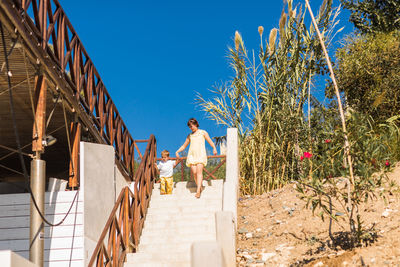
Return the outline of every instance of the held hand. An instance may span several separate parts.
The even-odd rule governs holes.
[[[176,156],[179,160],[180,158],[178,151],[177,153],[176,151]]]
[[[216,155],[217,155],[217,151],[215,147],[213,150],[213,154]]]

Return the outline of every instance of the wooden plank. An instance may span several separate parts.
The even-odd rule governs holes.
[[[75,226],[73,225],[63,226],[65,225],[57,226],[58,227],[45,226],[45,238],[58,237],[63,237],[72,236],[79,237],[83,236],[83,226],[84,225],[80,224]],[[29,227],[22,227],[17,230],[15,229],[1,229],[0,240],[21,239],[25,239],[30,236],[29,235],[29,231],[30,231]]]
[[[71,260],[61,261],[52,261],[50,262],[44,261],[44,267],[80,267],[84,266],[84,261],[81,259],[73,259],[70,261]]]
[[[209,179],[207,178],[211,176],[213,179],[217,179],[214,175],[205,168],[202,170],[208,174],[208,175],[206,179]]]
[[[142,155],[137,145],[137,141],[135,139],[134,143],[134,147],[135,147],[137,152],[138,152],[140,158],[141,160],[143,156]]]
[[[56,203],[62,203],[64,202],[71,203],[74,197],[75,197],[76,191],[59,191],[57,192],[45,192],[45,203],[47,204]],[[25,204],[30,203],[30,197],[29,193],[18,193],[16,194],[8,194],[0,195],[0,206],[4,205]],[[79,202],[83,202],[83,192],[80,191],[77,197]]]
[[[50,250],[57,249],[57,250],[62,249],[70,249],[71,247],[76,248],[83,248],[84,244],[84,237],[54,237],[50,239],[45,239],[44,245],[44,249]],[[27,239],[11,240],[0,241],[0,250],[24,251],[29,250],[29,235]]]
[[[226,161],[226,159],[223,159],[211,172],[205,179],[208,180],[211,174],[212,176]]]
[[[29,215],[30,213],[30,204],[23,204],[21,205],[6,205],[0,206],[0,217],[7,217],[22,216]],[[51,205],[53,206],[46,205],[45,208],[45,214],[47,215],[62,214],[66,214],[70,208],[72,203],[58,203],[55,205]],[[71,212],[83,212],[83,204],[81,201],[77,206],[77,202],[73,203],[70,213]]]
[[[17,217],[12,217],[0,218],[0,232],[1,230],[2,229],[7,229],[25,227],[29,227],[30,216],[22,216],[17,219],[15,218]],[[83,213],[79,213],[75,214],[77,215],[76,217],[74,213],[70,213],[66,218],[62,225],[66,225],[83,224]],[[52,215],[46,216],[46,219],[53,223],[59,222],[59,221],[65,217],[65,216],[66,215],[63,214],[59,215]]]
[[[72,255],[71,254],[71,249],[67,249],[51,250],[52,251],[48,250],[45,249],[44,254],[44,261],[50,262],[53,261],[59,261],[68,260],[71,258],[77,260],[83,260],[84,258],[83,254],[84,256],[83,248],[74,248]],[[16,251],[16,253],[25,258],[29,258],[29,251]]]

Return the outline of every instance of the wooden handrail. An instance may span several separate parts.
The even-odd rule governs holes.
[[[216,179],[217,179],[214,175],[214,174],[226,161],[226,155],[210,155],[212,156],[207,156],[207,158],[218,158],[223,159],[215,168],[210,171],[205,168],[203,169],[206,174],[207,172],[207,176],[203,179],[208,180],[211,178]],[[186,157],[178,157],[180,158],[174,157],[169,157],[170,160],[177,160],[178,162],[178,164],[177,163],[175,167],[176,169],[179,164],[181,164],[180,170],[181,174],[181,181],[184,181],[184,167],[183,162],[188,158]],[[160,161],[162,160],[162,158],[158,158],[155,160]]]
[[[154,163],[156,158],[156,142],[155,138],[152,134],[147,145],[145,153],[135,174],[134,193],[127,186],[122,189],[112,210],[94,251],[92,255],[88,267],[94,266],[115,267],[123,266],[126,254],[136,250],[139,244],[139,238],[142,231],[144,222],[149,204],[152,190],[156,177],[156,171]],[[107,246],[104,244],[107,240]]]

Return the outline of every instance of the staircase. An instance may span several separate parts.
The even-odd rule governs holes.
[[[196,188],[194,182],[180,182],[176,183],[172,195],[160,195],[159,184],[155,184],[152,194],[151,200],[137,253],[128,253],[125,267],[143,266],[162,267],[170,267],[190,266],[190,254],[191,244],[196,241],[216,240],[215,221],[215,212],[222,210],[222,202],[223,180],[203,181],[204,188],[200,199],[195,198]]]
[[[52,227],[45,225],[44,245],[44,267],[82,267],[84,263],[83,242],[83,198],[80,193],[69,214],[61,226]],[[0,250],[11,250],[23,257],[29,260],[29,237],[30,215],[30,196],[26,193],[12,194],[0,195]],[[45,209],[46,217],[50,222],[55,223],[59,222],[66,214],[75,196],[76,191],[62,191],[58,192],[45,192]]]

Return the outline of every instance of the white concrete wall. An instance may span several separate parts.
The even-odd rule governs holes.
[[[85,265],[87,265],[94,250],[111,212],[115,204],[116,199],[123,187],[129,185],[115,164],[115,154],[113,146],[92,143],[80,142],[80,189],[83,193],[84,197],[84,243]]]
[[[115,159],[114,148],[111,146],[92,143],[80,142],[80,189],[83,193],[84,199],[84,243],[85,265],[86,267],[93,251],[115,203],[114,165]]]
[[[236,234],[234,222],[233,217],[233,213],[229,211],[220,211],[215,213],[216,237],[217,242],[222,249],[224,259],[227,267],[236,267]]]
[[[216,241],[199,241],[193,243],[191,247],[191,267],[226,267],[226,264],[223,255],[221,247]]]
[[[121,173],[117,166],[114,167],[115,171],[114,179],[115,195],[115,201],[116,201],[121,191],[124,187],[129,185],[125,178]]]

